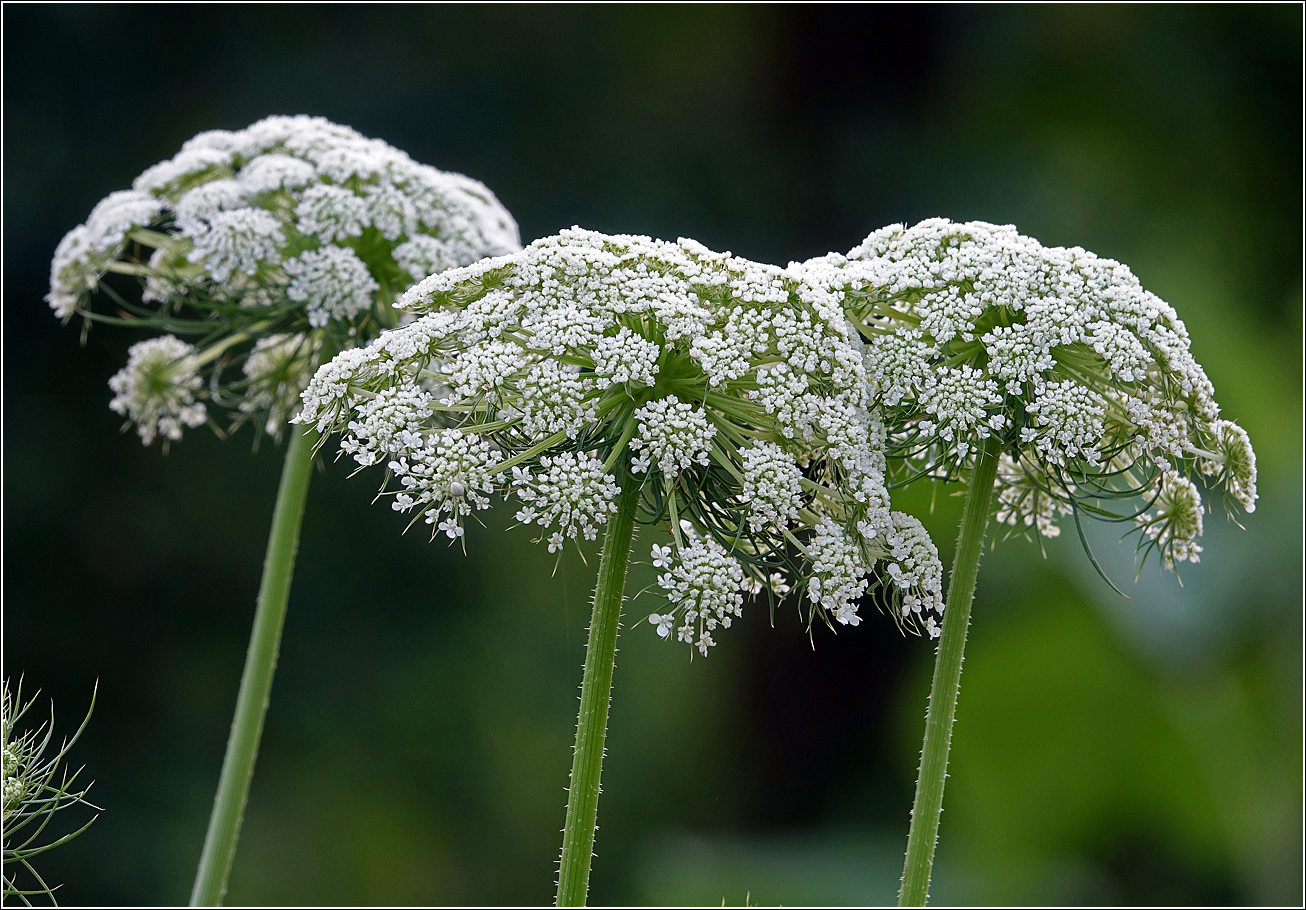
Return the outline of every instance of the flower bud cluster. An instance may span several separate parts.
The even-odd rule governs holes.
[[[965,479],[984,440],[997,435],[1004,453],[998,476],[998,519],[1055,537],[1057,519],[1084,504],[1099,514],[1112,501],[1134,501],[1122,517],[1136,517],[1143,549],[1157,548],[1166,567],[1197,559],[1202,507],[1200,490],[1182,478],[1205,475],[1225,490],[1227,502],[1251,512],[1256,500],[1256,460],[1244,431],[1220,417],[1212,385],[1190,351],[1187,330],[1169,305],[1145,290],[1126,266],[1078,248],[1046,248],[1010,227],[932,219],[907,229],[898,224],[875,232],[846,256],[832,254],[799,266],[807,280],[836,296],[865,341],[866,374],[889,427],[888,453],[906,475]]]
[[[303,394],[302,420],[345,435],[341,450],[368,466],[395,452],[386,483],[398,511],[416,510],[451,537],[460,536],[462,515],[494,493],[519,499],[518,521],[540,528],[552,551],[570,539],[593,538],[614,512],[621,489],[636,485],[646,519],[662,526],[671,538],[654,553],[671,606],[653,624],[705,652],[740,613],[747,593],[787,591],[791,575],[803,580],[814,615],[853,625],[860,599],[870,583],[893,582],[890,597],[912,624],[943,608],[937,553],[909,536],[893,536],[906,520],[891,513],[884,473],[886,431],[870,399],[860,340],[845,318],[838,294],[808,283],[797,273],[710,251],[692,241],[667,242],[572,229],[534,243],[521,252],[426,278],[406,293],[401,303],[418,317],[360,350],[348,350],[320,369]]]
[[[397,321],[393,305],[399,292],[427,274],[520,248],[515,221],[480,182],[417,163],[396,148],[320,118],[274,116],[239,131],[207,131],[187,141],[176,156],[143,172],[130,189],[111,194],[62,240],[52,261],[48,301],[57,317],[122,322],[196,339],[193,361],[213,374],[186,387],[194,399],[228,409],[235,423],[249,419],[274,436],[281,432],[325,344],[338,350],[366,342]],[[146,444],[157,436],[178,440],[187,416],[203,418],[205,404],[193,404],[186,416],[169,412],[166,395],[159,412],[124,406]],[[131,275],[144,284],[139,301],[122,297],[105,275]],[[98,290],[127,318],[95,312],[91,300]]]
[[[76,785],[80,770],[69,770],[64,761],[90,720],[90,710],[79,729],[54,751],[53,708],[49,720],[35,727],[22,720],[37,699],[23,699],[21,679],[13,693],[4,679],[0,701],[0,737],[2,741],[3,849],[3,900],[17,897],[23,906],[33,906],[28,897],[51,894],[52,890],[31,865],[30,860],[78,836],[94,821],[94,816],[79,828],[60,836],[55,831],[58,825],[51,825],[56,813],[80,804],[92,809],[97,808],[85,799],[89,788]],[[21,881],[22,874],[31,877],[31,883]]]

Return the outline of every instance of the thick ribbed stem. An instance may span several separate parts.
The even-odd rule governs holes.
[[[191,906],[219,906],[227,885],[261,737],[277,657],[311,471],[316,430],[291,425],[291,433],[273,516],[255,617],[234,716],[215,801],[190,902]]]
[[[587,895],[596,826],[602,764],[624,584],[633,540],[634,524],[640,493],[638,482],[628,477],[618,502],[618,511],[610,520],[605,536],[593,604],[583,677],[581,701],[567,807],[557,893],[557,907],[584,906]]]
[[[927,712],[924,742],[910,826],[899,905],[925,907],[938,832],[950,745],[971,608],[981,550],[988,523],[1000,449],[998,439],[990,438],[981,450],[971,476],[950,581]]]

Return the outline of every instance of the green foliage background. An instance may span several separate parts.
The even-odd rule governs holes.
[[[166,457],[119,432],[106,385],[136,335],[60,328],[41,299],[55,242],[98,201],[204,128],[240,128],[269,113],[318,113],[399,146],[419,160],[483,179],[518,218],[526,241],[570,225],[698,241],[778,264],[852,246],[875,227],[937,215],[1015,224],[1047,245],[1079,245],[1125,262],[1184,317],[1226,413],[1248,429],[1260,457],[1262,502],[1243,532],[1212,514],[1201,563],[1183,571],[1183,588],[1150,564],[1133,585],[1132,547],[1098,527],[1092,546],[1129,601],[1096,578],[1072,533],[1048,544],[1005,541],[982,564],[936,872],[935,898],[953,903],[1299,903],[1302,898],[1302,270],[1302,13],[1299,6],[1032,7],[8,6],[4,14],[4,672],[54,697],[63,718],[78,717],[98,677],[101,700],[77,753],[105,814],[81,839],[41,859],[64,904],[179,903],[188,895],[234,704],[281,452],[194,431]],[[269,722],[229,894],[230,903],[543,903],[551,901],[594,558],[554,561],[499,509],[466,537],[467,554],[401,531],[402,518],[370,505],[374,480],[328,462],[313,483]],[[793,606],[753,609],[706,661],[659,640],[640,618],[657,607],[646,594],[621,641],[592,894],[594,903],[890,903],[899,875],[932,650],[873,611],[859,628],[807,638]],[[928,525],[948,560],[960,502],[941,489]],[[926,511],[928,491],[898,504]]]

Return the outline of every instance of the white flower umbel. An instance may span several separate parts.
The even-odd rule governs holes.
[[[1206,476],[1224,489],[1229,504],[1251,512],[1255,503],[1255,458],[1244,431],[1220,418],[1211,383],[1190,352],[1188,334],[1173,308],[1143,288],[1126,266],[1077,248],[1046,248],[1011,227],[933,219],[907,229],[898,224],[875,232],[845,257],[833,254],[804,264],[807,279],[837,295],[866,342],[867,371],[875,400],[895,429],[888,440],[889,459],[908,475],[968,479],[983,441],[995,435],[1004,454],[997,482],[1000,521],[1054,537],[1060,515],[1099,514],[1115,500],[1119,517],[1139,516],[1139,528],[1154,529],[1158,524],[1140,514],[1166,488],[1165,476]],[[1183,533],[1149,533],[1141,536],[1140,549],[1158,549],[1164,566],[1195,559],[1200,550]]]
[[[1152,510],[1135,518],[1135,522],[1142,530],[1149,546],[1154,546],[1160,550],[1163,562],[1167,568],[1173,569],[1176,562],[1198,562],[1202,548],[1195,543],[1203,531],[1203,506],[1200,494],[1195,484],[1186,478],[1175,475],[1164,475]]]
[[[365,263],[353,250],[326,244],[320,249],[308,251],[286,262],[284,268],[291,279],[286,289],[286,298],[305,305],[309,326],[322,329],[332,319],[346,321],[371,307],[373,293],[380,287]]]
[[[710,465],[709,448],[718,428],[710,422],[702,409],[681,400],[665,398],[646,403],[632,415],[638,429],[631,443],[632,449],[640,453],[632,460],[632,469],[637,473],[645,473],[654,462],[663,475],[675,476],[696,464],[706,466]]]
[[[264,382],[269,339],[311,337],[303,350],[342,349],[365,343],[398,320],[392,305],[404,287],[436,271],[519,249],[516,224],[487,188],[473,180],[417,163],[399,150],[317,117],[269,117],[241,131],[210,131],[190,139],[175,157],[143,172],[131,189],[113,193],[62,240],[53,258],[48,300],[57,317],[123,323],[185,337],[206,373],[191,390],[197,402],[279,436],[287,416],[296,410],[300,382]],[[142,440],[179,439],[183,419],[138,426]],[[102,312],[93,305],[100,296],[111,302]],[[145,284],[136,294],[124,275]]]
[[[741,499],[750,504],[748,520],[751,529],[760,532],[770,527],[784,528],[793,524],[797,519],[802,493],[802,473],[794,459],[775,443],[762,441],[741,450],[743,489]]]
[[[620,490],[613,477],[605,472],[603,462],[585,453],[563,452],[557,455],[541,457],[538,470],[534,473],[521,466],[513,468],[512,482],[521,501],[526,504],[515,516],[523,524],[536,524],[543,528],[558,527],[548,538],[550,552],[560,550],[565,539],[576,539],[578,535],[588,540],[595,539],[598,530],[616,509],[615,500]]]
[[[884,481],[884,427],[871,409],[860,344],[833,295],[790,272],[707,250],[689,240],[675,243],[573,230],[538,241],[519,253],[427,278],[405,294],[403,305],[419,316],[362,351],[347,351],[321,369],[305,391],[303,420],[345,435],[341,448],[361,465],[388,463],[395,510],[422,514],[437,532],[459,538],[462,518],[494,492],[520,499],[519,522],[540,527],[551,551],[578,537],[592,539],[614,511],[621,489],[643,488],[643,512],[669,534],[664,586],[682,638],[704,653],[743,604],[742,592],[784,587],[784,572],[813,580],[811,603],[828,619],[848,623],[870,581],[900,580],[892,595],[911,624],[941,610],[940,571],[888,573],[896,558],[885,535],[894,525]],[[835,582],[832,569],[808,569],[806,549],[825,559],[820,528],[839,527],[848,555]],[[449,434],[478,442],[476,470],[451,483]]]
[[[998,497],[995,517],[998,522],[1023,531],[1033,527],[1044,537],[1057,538],[1062,530],[1057,523],[1058,519],[1070,513],[1072,507],[1049,491],[1049,481],[1045,475],[1031,473],[1029,462],[1017,463],[1005,454],[1000,456],[997,471],[997,483]]]
[[[896,617],[931,628],[942,605],[937,554],[904,532],[888,509],[882,422],[872,410],[859,340],[833,294],[788,271],[713,252],[691,241],[667,242],[572,229],[535,242],[521,252],[426,278],[406,293],[402,303],[418,317],[360,351],[347,351],[320,369],[303,394],[302,421],[345,436],[341,449],[364,466],[398,446],[383,487],[398,512],[412,512],[452,539],[462,537],[464,517],[497,495],[518,498],[517,521],[537,527],[552,552],[576,538],[604,536],[589,632],[557,895],[558,906],[581,905],[587,892],[617,635],[637,515],[667,534],[651,553],[668,606],[648,618],[663,638],[674,636],[704,656],[745,608],[745,594],[768,590],[783,597],[791,576],[805,581],[813,614],[831,622],[854,623],[858,599],[872,581],[895,580]]]
[[[929,618],[926,629],[939,637],[899,906],[925,906],[937,835],[951,736],[980,552],[997,490],[997,520],[1009,526],[1057,536],[1057,519],[1067,514],[1133,520],[1144,560],[1155,548],[1165,569],[1199,559],[1204,506],[1193,477],[1205,476],[1224,489],[1227,507],[1255,508],[1256,461],[1245,431],[1220,417],[1211,384],[1190,351],[1187,331],[1171,307],[1146,290],[1125,266],[1079,249],[1048,248],[1008,227],[934,219],[906,229],[899,224],[874,233],[845,257],[833,254],[800,267],[807,280],[836,296],[863,337],[873,401],[885,413],[887,457],[905,483],[920,477],[965,481],[968,486],[942,630]],[[908,524],[895,524],[884,536],[896,560],[888,572],[899,582],[919,574],[912,553],[924,553],[924,572],[935,571],[928,544]],[[837,527],[826,525],[818,538],[823,588],[847,589],[856,554],[844,545]]]

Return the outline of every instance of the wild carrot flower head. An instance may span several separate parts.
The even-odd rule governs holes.
[[[135,423],[143,441],[180,438],[182,426],[202,424],[213,406],[229,411],[236,423],[249,418],[275,436],[293,409],[324,344],[338,350],[368,341],[396,320],[392,304],[401,290],[427,274],[520,248],[516,224],[486,187],[474,180],[419,164],[397,149],[320,118],[276,116],[241,130],[203,132],[185,143],[177,155],[141,173],[131,189],[112,193],[60,242],[52,263],[48,301],[57,317],[128,323],[169,333],[133,347],[127,367],[113,379],[114,409]],[[144,285],[139,298],[124,299],[104,277],[109,273],[135,275]],[[112,300],[112,310],[98,313],[91,305],[99,296]]]
[[[1202,495],[1188,477],[1205,475],[1224,489],[1227,502],[1251,512],[1256,500],[1256,460],[1245,431],[1220,417],[1210,381],[1190,352],[1188,332],[1171,307],[1144,288],[1126,266],[1078,248],[1046,248],[1011,227],[933,219],[907,229],[898,224],[875,232],[846,256],[829,255],[801,267],[808,281],[839,296],[849,317],[866,340],[866,368],[874,401],[894,429],[887,443],[890,456],[904,474],[965,478],[984,439],[997,435],[1003,447],[998,476],[998,520],[1056,536],[1058,517],[1080,512],[1133,520],[1140,531],[1140,547],[1159,549],[1164,565],[1198,560]],[[1106,507],[1113,501],[1132,500],[1135,506],[1118,515]]]
[[[72,832],[56,837],[50,824],[55,813],[78,804],[96,808],[85,799],[89,787],[75,788],[80,770],[70,772],[62,763],[90,720],[90,711],[72,737],[63,741],[57,751],[50,748],[54,738],[52,707],[49,721],[34,728],[23,722],[24,716],[35,702],[35,697],[23,701],[21,682],[12,694],[5,679],[0,686],[0,731],[3,747],[3,852],[2,897],[31,907],[30,896],[49,895],[52,890],[29,862],[35,857],[76,837],[94,821],[94,817]]]
[[[452,540],[462,536],[465,516],[489,506],[494,496],[517,497],[519,523],[538,526],[551,551],[578,537],[593,539],[612,513],[621,488],[640,485],[645,518],[669,532],[651,555],[672,608],[649,618],[663,636],[675,635],[706,653],[717,631],[741,613],[745,593],[788,590],[787,571],[803,577],[813,608],[842,623],[857,623],[857,603],[875,563],[882,562],[899,609],[914,622],[942,609],[937,552],[917,521],[891,511],[884,481],[884,427],[869,399],[860,341],[843,316],[837,297],[784,270],[713,252],[687,239],[674,243],[572,229],[534,243],[521,252],[426,278],[406,293],[401,304],[419,317],[363,348],[344,352],[319,370],[304,393],[301,420],[344,435],[341,449],[362,465],[385,465],[394,510],[414,513]]]

